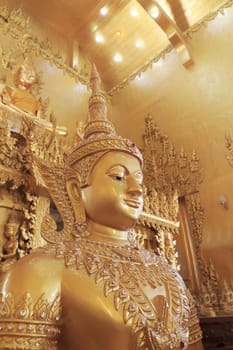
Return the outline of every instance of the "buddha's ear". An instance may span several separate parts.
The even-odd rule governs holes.
[[[66,189],[74,211],[75,220],[77,227],[78,231],[80,226],[80,231],[85,225],[86,221],[86,217],[84,204],[82,198],[80,187],[78,181],[76,177],[70,177],[66,182]]]
[[[72,205],[75,204],[74,201],[79,200],[81,194],[78,182],[76,178],[72,177],[73,178],[69,178],[66,182],[66,187],[68,195],[71,201]]]
[[[79,192],[79,188],[78,175],[72,167],[68,166],[65,169],[65,179],[66,189],[69,197],[73,205],[73,201],[78,194]]]

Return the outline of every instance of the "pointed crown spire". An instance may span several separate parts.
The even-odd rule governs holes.
[[[95,65],[93,63],[90,79],[91,86],[92,90],[92,94],[89,100],[89,119],[84,131],[84,139],[88,138],[97,134],[116,134],[115,129],[112,123],[108,120],[107,115],[108,110],[106,97],[101,90],[101,82],[100,77]]]

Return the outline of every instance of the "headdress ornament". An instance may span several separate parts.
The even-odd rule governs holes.
[[[107,104],[106,97],[100,89],[100,78],[95,66],[94,64],[92,70],[90,79],[92,90],[92,94],[89,100],[89,118],[84,131],[83,139],[71,153],[68,157],[68,164],[75,167],[79,175],[80,185],[82,187],[87,185],[88,176],[98,159],[108,152],[113,151],[122,151],[137,157],[141,164],[143,162],[141,153],[134,143],[129,140],[117,135],[114,127],[107,117]]]

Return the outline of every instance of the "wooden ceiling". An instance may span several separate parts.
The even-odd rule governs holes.
[[[139,71],[143,65],[153,59],[170,46],[176,50],[183,64],[191,63],[191,58],[189,54],[185,33],[205,17],[218,8],[224,1],[220,0],[159,0],[155,1],[147,0],[84,0],[51,0],[47,1],[27,0],[9,0],[0,2],[12,7],[20,7],[46,31],[53,31],[65,41],[67,46],[67,51],[72,52],[75,43],[91,62],[95,62],[107,91],[111,91],[123,81]]]

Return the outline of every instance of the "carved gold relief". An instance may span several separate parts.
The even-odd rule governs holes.
[[[178,154],[173,145],[169,143],[167,136],[163,135],[158,127],[154,122],[151,116],[148,116],[145,121],[145,132],[143,136],[143,144],[142,149],[144,157],[145,183],[147,190],[145,193],[145,210],[152,214],[174,222],[178,222],[179,203],[178,198],[184,196],[189,196],[198,191],[198,187],[202,179],[202,171],[200,167],[200,161],[194,150],[190,158],[182,148]],[[159,227],[156,234],[158,242],[158,253],[166,258],[172,264],[179,268],[177,260],[178,256],[176,245],[176,237],[180,229],[174,225],[172,229],[164,226]],[[193,210],[193,231],[197,230],[200,224],[197,210]],[[201,211],[201,206],[197,208]]]
[[[211,260],[210,260],[208,265],[205,265],[205,274],[206,280],[203,280],[197,302],[198,311],[200,316],[210,316],[208,317],[217,316],[227,316],[232,315],[233,299],[233,286],[232,282],[228,282],[224,280],[223,283],[220,283],[218,274],[216,273],[215,269]]]
[[[178,193],[179,196],[186,195],[197,191],[199,185],[202,181],[203,176],[199,158],[194,150],[190,158],[189,159],[183,148],[177,153],[173,145],[168,142],[167,136],[163,135],[158,127],[153,121],[152,117],[148,116],[145,120],[145,132],[143,136],[143,150],[145,162],[145,180],[146,184],[151,184],[149,188],[155,188],[158,193],[164,194],[172,199]]]
[[[136,234],[136,238],[140,245],[151,251],[153,251],[157,253],[168,261],[174,269],[179,271],[180,268],[177,262],[178,255],[175,248],[176,244],[174,238],[178,233],[179,226],[179,222],[170,220],[163,217],[159,217],[153,214],[151,214],[146,211],[141,214],[139,221],[135,228]]]
[[[148,219],[143,223],[147,227],[155,227],[154,235],[156,236],[156,248],[159,254],[163,256],[178,269],[178,254],[176,246],[176,241],[178,237],[178,227],[174,226],[176,221],[178,224],[179,198],[184,198],[189,228],[185,235],[190,235],[193,247],[191,250],[184,246],[183,249],[187,249],[187,263],[192,269],[191,276],[197,280],[189,286],[199,286],[199,292],[195,287],[195,291],[200,314],[205,313],[209,315],[219,312],[219,283],[214,266],[209,264],[203,259],[201,251],[202,235],[204,216],[204,211],[200,202],[199,185],[203,179],[203,171],[200,166],[200,160],[195,151],[189,157],[183,148],[178,153],[174,146],[170,144],[167,137],[163,135],[151,116],[147,116],[145,123],[145,132],[143,136],[143,147],[146,192],[145,193],[145,203],[144,207],[145,211],[154,215],[173,221],[173,225],[169,227],[164,224],[150,225]],[[190,257],[193,248],[195,255]]]
[[[43,184],[35,181],[37,178],[33,167],[32,154],[38,155],[43,159],[50,162],[59,163],[63,162],[65,145],[64,136],[66,132],[65,128],[57,127],[55,116],[50,116],[50,122],[44,113],[49,101],[42,105],[39,98],[33,96],[31,86],[35,87],[34,92],[38,92],[40,88],[36,73],[31,65],[27,60],[27,55],[22,64],[16,64],[16,68],[15,73],[12,68],[11,53],[5,55],[5,67],[15,80],[15,86],[3,86],[0,94],[1,98],[0,105],[0,143],[1,147],[0,164],[0,182],[2,194],[2,200],[1,204],[4,209],[5,205],[10,211],[9,217],[5,225],[4,235],[0,255],[2,261],[1,268],[2,272],[6,270],[10,264],[19,258],[29,253],[33,248],[44,244],[43,238],[41,237],[40,232],[42,221],[50,205],[50,199]],[[13,219],[14,205],[17,205],[18,221],[13,223]],[[9,198],[12,198],[12,204],[9,204]],[[34,106],[40,107],[35,111]],[[14,95],[20,91],[20,95]],[[20,54],[19,60],[22,58]],[[6,204],[6,197],[8,200]]]
[[[232,310],[232,297],[233,293],[232,286],[230,282],[225,281],[223,287],[220,281],[212,261],[207,261],[203,258],[201,249],[203,229],[203,225],[205,217],[204,210],[200,201],[199,186],[203,179],[203,171],[200,165],[200,160],[195,151],[189,157],[183,148],[178,153],[174,146],[169,142],[167,137],[163,135],[151,116],[148,116],[145,121],[145,132],[143,136],[143,145],[142,150],[144,158],[145,180],[146,185],[144,210],[148,213],[146,219],[141,220],[145,228],[141,229],[145,236],[149,236],[152,243],[154,240],[153,235],[156,236],[154,246],[158,253],[179,269],[178,262],[178,254],[176,246],[176,241],[178,238],[179,225],[178,220],[178,213],[181,208],[179,204],[180,199],[185,207],[188,223],[186,235],[190,236],[192,244],[192,249],[188,249],[188,247],[183,244],[183,250],[187,250],[187,265],[191,268],[190,275],[194,281],[191,281],[190,286],[195,296],[200,315],[207,316],[222,315],[227,314],[227,310]],[[228,154],[228,160],[233,159],[232,154],[232,147],[233,141],[229,135],[226,139],[226,143]],[[158,219],[156,223],[150,223],[148,215],[157,216],[171,222],[170,226],[166,223],[161,224]],[[182,224],[180,229],[185,230]],[[191,255],[193,250],[195,255]],[[178,227],[174,224],[178,223]]]

